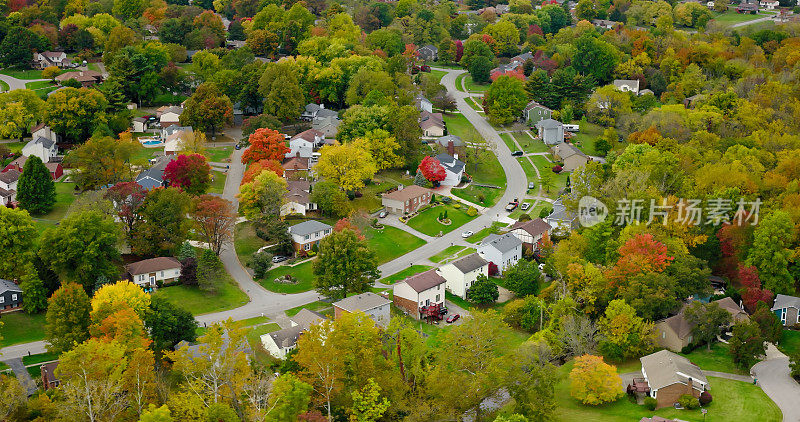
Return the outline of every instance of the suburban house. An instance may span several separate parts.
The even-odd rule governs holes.
[[[421,95],[418,95],[416,99],[416,103],[418,110],[423,111],[425,111],[429,113],[433,113],[433,106],[432,102],[420,94]]]
[[[288,231],[291,236],[295,251],[298,252],[302,250],[307,251],[311,250],[314,245],[318,246],[321,240],[331,234],[333,228],[329,225],[315,220],[308,220],[289,227]]]
[[[42,70],[48,67],[55,66],[63,69],[68,67],[71,65],[71,61],[67,57],[66,52],[62,52],[44,51],[46,52],[33,53],[32,66],[35,69]]]
[[[523,110],[523,121],[530,126],[534,126],[541,121],[547,119],[551,119],[552,114],[552,110],[540,104],[535,101],[530,101]]]
[[[291,326],[286,328],[262,335],[260,339],[265,349],[274,357],[280,359],[284,359],[288,353],[296,347],[297,341],[301,334],[312,326],[327,320],[324,316],[307,309],[303,309],[290,319]]]
[[[182,126],[175,124],[161,129],[160,134],[162,141],[166,142],[168,138],[176,133],[186,131],[193,131],[192,126]]]
[[[304,110],[301,114],[301,119],[308,121],[312,121],[315,117],[316,118],[321,110],[325,110],[325,104],[320,104],[310,103],[305,106]]]
[[[772,310],[780,320],[784,326],[791,326],[800,323],[800,298],[781,294],[777,294]]]
[[[305,308],[303,308],[295,315],[290,318],[291,326],[300,326],[306,330],[313,325],[317,324],[327,319],[325,316],[318,313]]]
[[[312,128],[299,133],[293,136],[290,140],[289,144],[290,148],[294,149],[296,145],[298,146],[309,147],[314,148],[322,146],[325,140],[325,135],[320,131],[316,130]]]
[[[136,178],[135,181],[146,190],[150,190],[156,188],[165,186],[165,182],[163,179],[164,170],[168,164],[173,159],[169,156],[164,156],[156,159],[156,161],[150,168],[139,173]]]
[[[612,29],[618,25],[622,24],[619,22],[603,19],[592,19],[592,23],[595,27],[605,29]]]
[[[418,49],[419,58],[426,61],[436,61],[438,57],[438,47],[429,43],[428,45],[423,46]]]
[[[532,60],[533,56],[531,52],[528,52],[512,57],[508,63],[502,64],[495,68],[490,71],[490,77],[493,81],[499,77],[513,71],[522,71],[522,68],[527,60]],[[495,9],[490,7],[489,9]]]
[[[55,361],[41,365],[40,368],[41,375],[42,385],[43,390],[46,391],[52,388],[58,387],[60,385],[60,381],[55,375],[55,370],[58,366],[59,362]]]
[[[58,148],[54,139],[44,137],[40,136],[36,136],[30,141],[26,143],[21,150],[22,155],[29,157],[32,156],[36,156],[40,158],[44,164],[53,161],[58,152]]]
[[[174,346],[173,350],[177,351],[186,347],[187,353],[191,359],[196,357],[207,356],[208,354],[205,350],[201,349],[201,344],[192,344],[184,340],[183,340]],[[253,352],[248,342],[243,342],[233,351],[236,353],[244,353],[249,362],[250,356]],[[222,343],[220,347],[220,352],[225,353],[230,345],[230,337],[226,329],[221,336]]]
[[[44,123],[40,123],[31,130],[32,138],[33,139],[40,137],[52,140],[58,142],[60,138],[59,135],[54,132],[49,126]]]
[[[436,139],[436,143],[448,149],[448,153],[451,153],[450,148],[466,146],[464,142],[460,137],[453,135],[446,135]]]
[[[544,219],[547,224],[549,224],[554,231],[569,231],[577,228],[578,224],[577,218],[575,214],[566,209],[559,197],[552,205],[552,212]]]
[[[391,318],[391,314],[390,309],[392,301],[380,295],[370,292],[364,293],[348,297],[333,303],[334,311],[334,319],[338,319],[344,314],[349,313],[362,312],[372,319],[377,325],[383,328],[387,327]]]
[[[656,408],[673,406],[682,395],[689,394],[695,397],[699,397],[701,393],[709,388],[708,381],[700,368],[692,363],[686,358],[666,350],[662,350],[640,358],[644,380],[649,388],[649,396],[657,400]]]
[[[311,186],[311,182],[304,180],[289,180],[287,183],[287,192],[284,196],[284,203],[281,205],[280,212],[281,217],[291,214],[299,214],[305,216],[308,211],[312,211],[317,209],[317,204],[312,202],[310,198]]]
[[[165,133],[169,133],[165,139],[164,144],[164,151],[165,155],[174,155],[184,150],[185,148],[185,142],[190,141],[195,135],[192,127],[185,127],[176,125],[172,125],[164,130]]]
[[[685,317],[684,312],[687,305],[686,305],[675,315],[655,322],[656,342],[659,346],[679,353],[683,348],[689,345],[693,342],[692,329],[692,325]],[[732,318],[733,323],[744,321],[749,321],[749,316],[729,297],[727,297],[713,302],[730,313]]]
[[[181,272],[181,262],[173,257],[157,257],[155,258],[147,259],[126,265],[127,278],[132,282],[146,289],[155,287],[161,284],[168,284],[177,282]]]
[[[56,82],[60,85],[62,85],[67,81],[73,79],[80,83],[82,87],[87,88],[91,87],[97,84],[102,83],[104,79],[102,74],[99,72],[91,70],[83,70],[85,71],[69,72],[63,73],[55,77]]]
[[[446,280],[446,289],[456,296],[466,299],[466,293],[480,274],[488,277],[488,271],[489,263],[477,253],[473,253],[437,268],[436,272]]]
[[[304,137],[301,137],[299,133],[289,141],[289,145],[290,151],[285,154],[285,158],[289,158],[296,157],[309,159],[312,157],[314,148],[316,144],[313,134],[307,136],[311,138],[311,140],[309,140]]]
[[[2,172],[7,172],[11,170],[15,170],[20,173],[22,173],[24,169],[24,166],[27,161],[28,157],[24,155],[21,155],[11,162],[4,168],[3,168]],[[44,164],[48,170],[53,180],[57,180],[63,176],[63,165],[59,162],[49,162]]]
[[[5,312],[10,312],[20,310],[23,302],[22,295],[23,291],[18,284],[12,281],[0,279],[0,313]]]
[[[430,137],[439,137],[444,136],[446,127],[443,121],[443,117],[441,113],[432,113],[425,111],[421,111],[420,114],[419,125],[423,132],[423,136]]]
[[[180,125],[180,121],[179,118],[183,111],[183,108],[179,106],[163,106],[157,109],[157,115],[161,128],[166,128],[172,125]]]
[[[282,166],[284,170],[284,176],[287,180],[294,179],[301,177],[310,170],[310,158],[301,157],[299,151],[295,156],[284,159]]]
[[[764,10],[774,10],[780,6],[778,5],[780,5],[778,0],[761,0],[759,3],[761,9]]]
[[[551,226],[546,222],[540,218],[536,218],[536,219],[524,221],[518,221],[507,230],[522,242],[524,250],[531,251],[539,250],[539,241],[550,232]]]
[[[15,202],[17,185],[21,172],[13,168],[4,170],[4,172],[0,173],[0,205],[9,206]]]
[[[147,129],[147,124],[148,120],[143,117],[136,117],[132,119],[132,127],[131,127],[133,132],[145,132]]]
[[[320,109],[317,115],[312,121],[312,129],[317,131],[323,134],[323,138],[335,138],[338,132],[338,127],[340,123],[338,112],[328,109]]]
[[[464,173],[465,163],[459,160],[458,159],[458,155],[452,156],[443,152],[435,157],[445,169],[446,175],[445,179],[439,183],[443,186],[455,186],[460,183]]]
[[[744,13],[757,14],[759,10],[759,4],[757,0],[742,0],[736,8],[737,13]]]
[[[539,138],[547,145],[555,145],[564,142],[564,127],[562,123],[551,118],[548,118],[538,121],[535,126],[537,129]]]
[[[624,80],[618,79],[613,81],[613,84],[616,89],[623,92],[632,92],[638,95],[639,92],[640,82],[638,79],[630,80]]]
[[[586,165],[590,159],[589,157],[574,145],[570,143],[560,143],[552,147],[551,151],[554,156],[563,163],[562,167],[563,171],[572,171]]]
[[[514,235],[510,233],[506,233],[501,235],[495,234],[491,234],[484,239],[482,243],[478,248],[477,253],[485,260],[497,266],[498,273],[501,274],[507,268],[517,263],[522,257],[522,241]]]
[[[387,194],[383,194],[382,199],[382,204],[385,208],[387,212],[399,215],[415,212],[421,207],[430,203],[432,192],[430,189],[416,185],[404,186],[400,185],[397,190]]]
[[[434,268],[427,271],[411,276],[393,286],[393,303],[406,314],[416,319],[424,319],[430,312],[434,312],[438,315],[438,310],[444,307],[446,285],[446,281]]]

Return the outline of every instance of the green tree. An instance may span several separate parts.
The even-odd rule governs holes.
[[[758,325],[765,340],[772,343],[777,343],[783,339],[783,326],[775,313],[770,310],[770,307],[762,302],[758,304],[758,310],[749,318]]]
[[[716,303],[711,303],[705,304],[698,301],[693,301],[684,311],[684,315],[687,321],[692,327],[691,331],[694,338],[699,342],[705,342],[710,352],[712,343],[720,332],[720,328],[731,323],[731,316],[729,312],[721,307]]]
[[[477,277],[475,281],[466,293],[467,299],[472,302],[481,305],[493,303],[499,298],[499,289],[497,285],[494,281],[487,279],[489,278],[482,274]]]
[[[141,145],[130,137],[122,136],[118,141],[108,136],[98,136],[90,139],[85,143],[70,151],[64,162],[76,170],[71,176],[82,189],[94,189],[132,179],[134,174],[132,169],[134,152],[140,150]]]
[[[32,219],[27,211],[4,207],[0,207],[0,273],[7,277],[18,277],[22,276],[27,264],[32,260],[35,254],[34,244],[38,236]]]
[[[60,353],[71,350],[78,344],[89,338],[90,313],[91,309],[89,298],[83,288],[74,283],[65,283],[49,298],[45,330],[48,343],[48,350],[55,353]]]
[[[335,183],[328,181],[320,181],[314,185],[311,195],[312,201],[316,203],[323,214],[336,218],[342,218],[349,215],[351,208],[345,192],[340,189]]]
[[[788,214],[783,211],[774,211],[768,215],[756,226],[753,236],[753,245],[750,249],[748,262],[758,269],[759,277],[764,283],[764,287],[775,293],[792,295],[795,291],[794,280],[788,269],[788,264],[792,253],[789,247],[795,235],[794,225]]]
[[[368,290],[379,277],[375,252],[370,249],[363,236],[354,229],[348,227],[332,233],[321,241],[319,247],[319,257],[313,262],[313,271],[315,276],[314,287],[321,293],[330,297],[340,299],[345,297],[350,293],[361,293]]]
[[[222,280],[225,274],[224,266],[218,256],[211,250],[205,249],[198,260],[197,269],[197,279],[199,287],[203,290],[210,291],[216,291]]]
[[[20,281],[20,287],[24,293],[23,309],[30,314],[39,313],[47,308],[47,296],[48,292],[46,287],[32,264],[27,264],[25,274]]]
[[[490,121],[496,124],[504,125],[519,119],[528,101],[523,82],[516,78],[506,75],[502,75],[493,82],[485,94],[484,104],[488,110]]]
[[[181,341],[194,342],[196,339],[196,333],[197,323],[191,313],[174,305],[165,299],[159,296],[153,296],[150,305],[150,311],[145,314],[144,322],[147,329],[153,342],[153,348],[158,352],[170,350]]]
[[[109,217],[102,214],[98,211],[87,211],[74,214],[62,220],[57,227],[48,229],[41,235],[39,255],[44,262],[48,262],[51,269],[64,279],[81,284],[87,292],[92,291],[99,276],[103,275],[110,279],[118,277],[118,269],[116,265],[120,260],[120,255],[117,249],[117,245],[122,235],[119,225]]]
[[[26,404],[27,394],[17,378],[12,374],[4,374],[0,376],[0,391],[4,391],[0,398],[0,418],[6,419],[7,418],[18,409],[22,407]]]
[[[480,84],[485,84],[489,82],[490,77],[490,73],[492,66],[492,62],[489,58],[482,56],[478,56],[470,61],[470,66],[467,68],[474,82]]]
[[[475,39],[471,39],[464,42],[462,55],[460,63],[464,68],[471,69],[473,62],[477,57],[483,57],[487,59],[490,67],[492,62],[494,59],[494,54],[488,44],[487,44],[480,40]]]
[[[21,139],[35,124],[43,119],[44,115],[45,103],[34,91],[25,89],[16,90],[0,94],[0,136],[7,138],[17,138]]]
[[[48,96],[45,114],[45,120],[52,129],[74,143],[82,143],[92,134],[97,126],[106,122],[105,110],[109,104],[99,90],[86,88],[64,88],[54,92]]]
[[[237,197],[239,201],[239,211],[249,219],[257,219],[266,217],[277,218],[280,216],[280,209],[287,186],[286,180],[269,170],[264,170],[254,178],[252,182],[243,184],[240,188],[239,193]]]
[[[267,416],[266,420],[276,422],[293,420],[297,420],[298,416],[307,410],[310,402],[310,395],[312,391],[312,386],[298,379],[294,374],[289,373],[285,373],[276,378],[272,385],[272,393],[269,398],[268,402],[271,409]]]
[[[573,65],[577,71],[585,75],[590,75],[599,81],[604,82],[608,82],[612,79],[613,73],[619,61],[619,52],[614,46],[587,33],[582,36],[575,42],[576,52],[574,56]]]
[[[267,66],[259,81],[259,92],[264,98],[264,113],[272,115],[284,121],[290,121],[299,117],[303,106],[305,105],[305,99],[304,95],[301,91],[296,72],[292,65],[285,61],[283,62],[273,63]]]
[[[199,86],[185,104],[184,111],[180,116],[181,125],[192,126],[195,130],[208,131],[212,132],[212,138],[215,137],[217,130],[222,128],[224,125],[233,123],[233,106],[229,97],[223,94],[217,84],[210,82],[205,82]]]
[[[16,26],[8,28],[4,31],[6,34],[0,44],[0,62],[5,66],[16,66],[21,64],[26,67],[30,63],[32,55],[34,51],[45,51],[49,44],[44,37],[41,37],[31,30],[23,27]]]
[[[167,405],[163,405],[159,407],[151,403],[148,407],[148,410],[144,411],[140,417],[139,422],[175,422],[171,415],[171,411]]]
[[[147,6],[146,2],[142,0],[113,0],[113,14],[123,20],[136,19],[142,16],[142,14]]]
[[[362,388],[351,393],[353,404],[350,410],[350,422],[373,422],[381,418],[382,416],[390,406],[389,400],[385,397],[380,397],[381,388],[371,377]]]
[[[350,79],[348,88],[346,92],[346,101],[348,105],[352,105],[359,104],[367,95],[373,91],[377,91],[382,93],[387,97],[393,97],[396,84],[388,73],[382,70],[376,71],[371,70],[365,67],[361,67]]]
[[[650,352],[654,348],[655,338],[654,327],[652,323],[646,321],[636,315],[636,311],[623,300],[618,299],[610,302],[603,317],[598,322],[598,333],[601,337],[600,349],[606,357],[620,361],[626,359],[643,355]]]
[[[38,215],[45,214],[52,210],[56,200],[55,185],[48,169],[38,156],[31,156],[25,163],[22,174],[19,178],[16,197],[19,203],[21,208],[26,210],[33,214]]]
[[[148,256],[173,256],[180,246],[187,238],[193,222],[186,216],[191,208],[191,200],[188,195],[177,188],[171,188],[151,190],[146,197],[139,213],[142,219],[135,224],[130,241],[132,250],[139,255]]]
[[[761,356],[764,356],[766,349],[764,345],[764,339],[757,324],[750,322],[741,322],[734,325],[732,329],[732,336],[729,342],[730,348],[729,348],[732,359],[741,369],[747,369],[757,362]]]
[[[555,366],[549,361],[550,351],[549,347],[542,342],[526,342],[515,350],[512,357],[511,381],[508,388],[511,396],[514,400],[514,410],[518,415],[509,416],[509,422],[526,422],[526,417],[533,421],[539,421],[550,420],[554,415],[556,410],[555,395],[555,386],[558,381]]]

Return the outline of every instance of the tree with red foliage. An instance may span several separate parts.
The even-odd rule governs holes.
[[[634,275],[652,272],[653,273],[661,273],[669,266],[675,257],[668,255],[667,246],[653,238],[652,234],[646,233],[637,235],[627,241],[619,249],[619,258],[616,264],[609,272],[609,279],[618,283],[624,281]]]
[[[488,265],[488,273],[490,276],[494,276],[498,274],[499,272],[498,266],[494,263],[493,262],[489,262]]]
[[[543,37],[544,35],[543,31],[539,25],[535,24],[531,24],[528,28],[527,33],[529,36],[534,34],[539,35]]]
[[[253,163],[248,167],[244,174],[240,186],[250,182],[265,169],[273,172],[282,178],[284,170],[279,161],[273,160],[268,160],[260,160]]]
[[[463,42],[460,40],[456,40],[454,41],[455,47],[455,61],[456,63],[460,62],[461,59],[463,55],[463,49],[464,51]]]
[[[169,162],[165,168],[163,178],[173,187],[179,187],[188,193],[194,195],[200,195],[206,192],[210,184],[211,180],[210,172],[211,168],[206,161],[205,155],[197,154],[190,154],[188,155],[179,155],[176,159]]]
[[[751,312],[755,310],[758,302],[763,302],[767,304],[772,304],[773,294],[769,289],[762,289],[762,284],[756,268],[752,266],[746,266],[741,264],[738,266],[736,282],[744,288],[741,294],[745,307]]]
[[[223,198],[217,196],[205,194],[197,198],[192,215],[197,227],[198,231],[214,253],[219,256],[223,244],[232,238],[237,216],[234,208],[231,202]]]
[[[342,218],[336,222],[333,228],[333,232],[340,232],[344,230],[352,230],[357,235],[360,240],[365,240],[365,236],[362,234],[360,229],[347,218]]]
[[[134,226],[141,217],[139,212],[144,202],[147,192],[142,186],[135,182],[119,182],[106,191],[105,198],[111,200],[117,214],[125,225],[126,233],[130,234]]]
[[[439,161],[436,157],[425,156],[418,168],[426,179],[431,182],[436,186],[446,178],[446,171]]]
[[[753,241],[753,228],[750,224],[743,225],[724,223],[721,228],[717,231],[717,237],[720,243],[720,248],[722,256],[716,269],[716,273],[719,273],[733,280],[738,280],[738,269],[747,255],[749,248]]]
[[[493,72],[490,77],[491,80],[494,81],[498,78],[503,75],[508,76],[519,79],[520,81],[525,82],[526,78],[523,72],[522,66],[521,66],[513,70],[505,72]]]
[[[286,145],[284,135],[275,130],[265,128],[255,129],[255,132],[249,136],[250,147],[246,150],[242,156],[242,163],[247,164],[257,161],[264,160],[271,160],[282,161],[290,150]]]

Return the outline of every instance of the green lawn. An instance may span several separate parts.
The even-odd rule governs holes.
[[[9,143],[5,143],[1,144],[9,149],[11,153],[21,153],[21,149],[26,145],[26,142],[11,142]]]
[[[447,133],[453,135],[457,136],[468,142],[480,137],[480,136],[469,121],[461,114],[449,114],[443,116],[443,118],[447,128]]]
[[[763,17],[756,14],[741,14],[737,13],[734,9],[730,9],[726,12],[721,14],[717,14],[712,20],[712,22],[716,22],[726,26],[732,25],[738,23],[759,19]]]
[[[2,362],[0,362],[0,372],[3,372],[10,369],[10,367],[6,364]]]
[[[278,293],[288,293],[286,294],[305,292],[313,289],[313,282],[314,278],[312,264],[313,266],[313,259],[293,267],[285,266],[275,267],[268,272],[263,279],[258,281],[265,289]],[[288,274],[295,278],[298,282],[295,284],[290,284],[276,283],[274,280]]]
[[[217,171],[212,171],[211,173],[212,177],[212,181],[209,188],[209,193],[213,193],[222,194],[224,190],[226,179],[227,174]]]
[[[142,165],[148,164],[149,160],[154,157],[155,153],[156,153],[162,150],[159,148],[146,148],[140,144],[138,148],[134,153],[131,158],[131,162]]]
[[[549,192],[543,191],[548,197],[555,197],[561,189],[563,189],[566,185],[567,180],[569,176],[569,172],[562,172],[559,174],[552,173],[552,169],[556,163],[551,162],[542,156],[530,156],[531,159],[534,164],[539,170],[542,175],[545,171],[551,176],[552,184],[553,185]]]
[[[540,139],[535,139],[530,137],[527,133],[523,132],[516,132],[512,134],[523,149],[526,153],[549,152],[549,147],[543,143]]]
[[[431,70],[430,74],[436,82],[441,83],[441,80],[443,77],[447,72],[438,70]]]
[[[710,352],[705,345],[699,347],[688,354],[682,354],[694,364],[705,370],[742,374],[748,374],[748,371],[739,369],[734,363],[729,352],[729,345],[717,342],[712,345]]]
[[[0,90],[1,88],[3,92],[9,91],[10,87],[5,81],[0,80]]]
[[[572,361],[558,369],[561,381],[556,385],[555,394],[557,408],[556,420],[562,421],[607,422],[628,422],[655,415],[670,419],[679,419],[692,422],[739,421],[744,422],[757,421],[781,421],[781,412],[759,387],[748,383],[712,377],[708,378],[713,401],[707,406],[708,414],[704,417],[700,410],[677,410],[670,407],[652,411],[633,402],[626,396],[612,403],[598,406],[583,405],[570,396],[568,374],[573,365]]]
[[[4,347],[21,343],[26,343],[45,339],[45,314],[36,314],[30,315],[23,312],[13,312],[11,313],[5,313],[0,317],[0,321],[4,324],[0,330],[0,347]]]
[[[45,353],[31,355],[22,357],[22,361],[24,365],[30,365],[58,360],[60,354],[56,353],[45,352]]]
[[[530,160],[526,157],[519,157],[518,160],[526,175],[529,182],[538,182],[540,178],[538,178],[535,170]]]
[[[366,228],[363,233],[371,250],[375,252],[379,264],[383,264],[407,253],[424,245],[426,243],[421,239],[400,229],[389,226],[384,226],[384,228],[379,230],[371,227]]]
[[[210,147],[206,149],[206,154],[209,162],[229,162],[228,160],[233,150],[233,146],[222,146],[220,147]]]
[[[49,81],[36,81],[32,82],[29,82],[25,84],[26,89],[35,90],[46,88],[53,87],[53,84]]]
[[[778,348],[784,353],[790,356],[796,353],[800,352],[800,331],[788,330],[783,330],[783,337],[779,343]]]
[[[384,284],[392,284],[419,273],[432,269],[433,267],[425,265],[413,265],[396,273],[380,280],[379,281]]]
[[[502,195],[504,191],[506,183],[506,176],[504,171],[493,152],[485,150],[478,152],[478,157],[471,156],[467,157],[465,172],[473,177],[473,183],[463,189],[451,189],[452,194],[470,202],[486,206],[494,205]],[[500,186],[500,189],[478,186],[475,183]]]
[[[506,133],[501,133],[500,136],[501,138],[510,150],[513,151],[517,150],[518,148],[514,142],[510,134]]]
[[[353,209],[366,211],[371,213],[382,208],[382,201],[381,193],[391,188],[396,187],[400,184],[409,185],[413,183],[413,177],[406,177],[403,171],[397,170],[388,170],[380,173],[374,177],[372,181],[361,190],[362,196],[351,201]]]
[[[41,73],[42,74],[41,70],[23,69],[7,68],[0,71],[0,73],[19,79],[42,79]]]
[[[465,76],[468,74],[464,73],[457,76],[455,82],[456,89],[463,92],[464,90],[462,87],[462,82]]]
[[[449,258],[464,249],[466,248],[458,245],[454,245],[446,248],[446,249],[430,257],[429,260],[435,263],[439,263],[448,258]]]
[[[266,246],[266,242],[257,236],[251,222],[244,222],[236,225],[235,230],[234,246],[238,257],[242,265],[248,266],[252,259],[252,255],[261,247]]]
[[[409,226],[421,232],[430,236],[437,236],[441,233],[448,233],[456,229],[471,220],[475,218],[468,215],[465,211],[465,207],[456,208],[452,205],[443,205],[445,206],[432,207],[422,212],[408,221]],[[447,211],[450,222],[450,225],[444,225],[438,221],[439,214]]]
[[[60,221],[65,215],[70,205],[74,202],[77,197],[74,189],[77,184],[70,182],[55,182],[56,196],[56,202],[53,209],[47,214],[40,216],[41,219],[53,221]]]
[[[596,156],[600,154],[596,150],[595,145],[597,138],[603,134],[604,128],[598,125],[586,122],[587,121],[577,121],[573,123],[580,125],[580,132],[573,135],[573,143],[582,151],[586,154]]]
[[[261,335],[269,333],[280,330],[280,326],[276,323],[270,323],[268,324],[258,325],[251,328],[248,332],[246,336],[248,340],[252,347],[256,345],[261,344],[260,337]]]
[[[518,220],[521,215],[523,214],[530,213],[532,210],[529,208],[525,211],[522,210],[520,206],[517,209],[509,214],[508,217],[513,219]],[[523,200],[522,203],[527,203],[532,205],[535,201],[536,200],[532,200],[528,199],[529,200]],[[538,217],[538,211],[537,214],[531,214],[532,218],[534,218]]]
[[[200,315],[235,308],[246,304],[249,300],[247,296],[239,287],[226,272],[224,278],[220,282],[216,293],[208,292],[195,287],[180,285],[165,287],[157,290],[153,295],[162,297],[175,305],[184,309],[190,312],[194,315]]]
[[[506,224],[499,222],[493,222],[491,226],[482,229],[466,239],[469,243],[476,243],[483,240],[484,238],[493,233],[499,233],[502,229],[506,227]]]
[[[468,97],[464,100],[470,107],[479,112],[484,112],[483,108],[476,98],[472,97]]]
[[[468,92],[485,92],[490,86],[490,84],[478,84],[473,81],[471,75],[466,74],[463,81],[465,87]]]
[[[308,304],[289,309],[284,312],[289,317],[293,317],[303,309],[307,309],[315,312],[324,313],[320,311],[330,310],[332,307],[331,303],[326,302],[322,301],[316,301]]]

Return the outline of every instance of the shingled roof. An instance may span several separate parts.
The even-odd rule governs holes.
[[[442,276],[437,273],[435,269],[429,270],[409,277],[403,281],[418,293],[425,291],[441,284],[445,284],[446,280]]]
[[[524,231],[535,237],[543,234],[548,231],[552,228],[549,224],[540,218],[536,218],[536,219],[524,221],[518,221],[509,228],[509,232],[518,229],[519,229]]]
[[[489,262],[484,259],[477,253],[473,253],[450,263],[457,268],[461,273],[465,274],[480,268],[488,264]]]
[[[145,274],[168,269],[181,268],[181,263],[176,258],[170,257],[157,257],[155,258],[148,259],[129,264],[126,267],[127,271],[132,275],[141,274]]]

